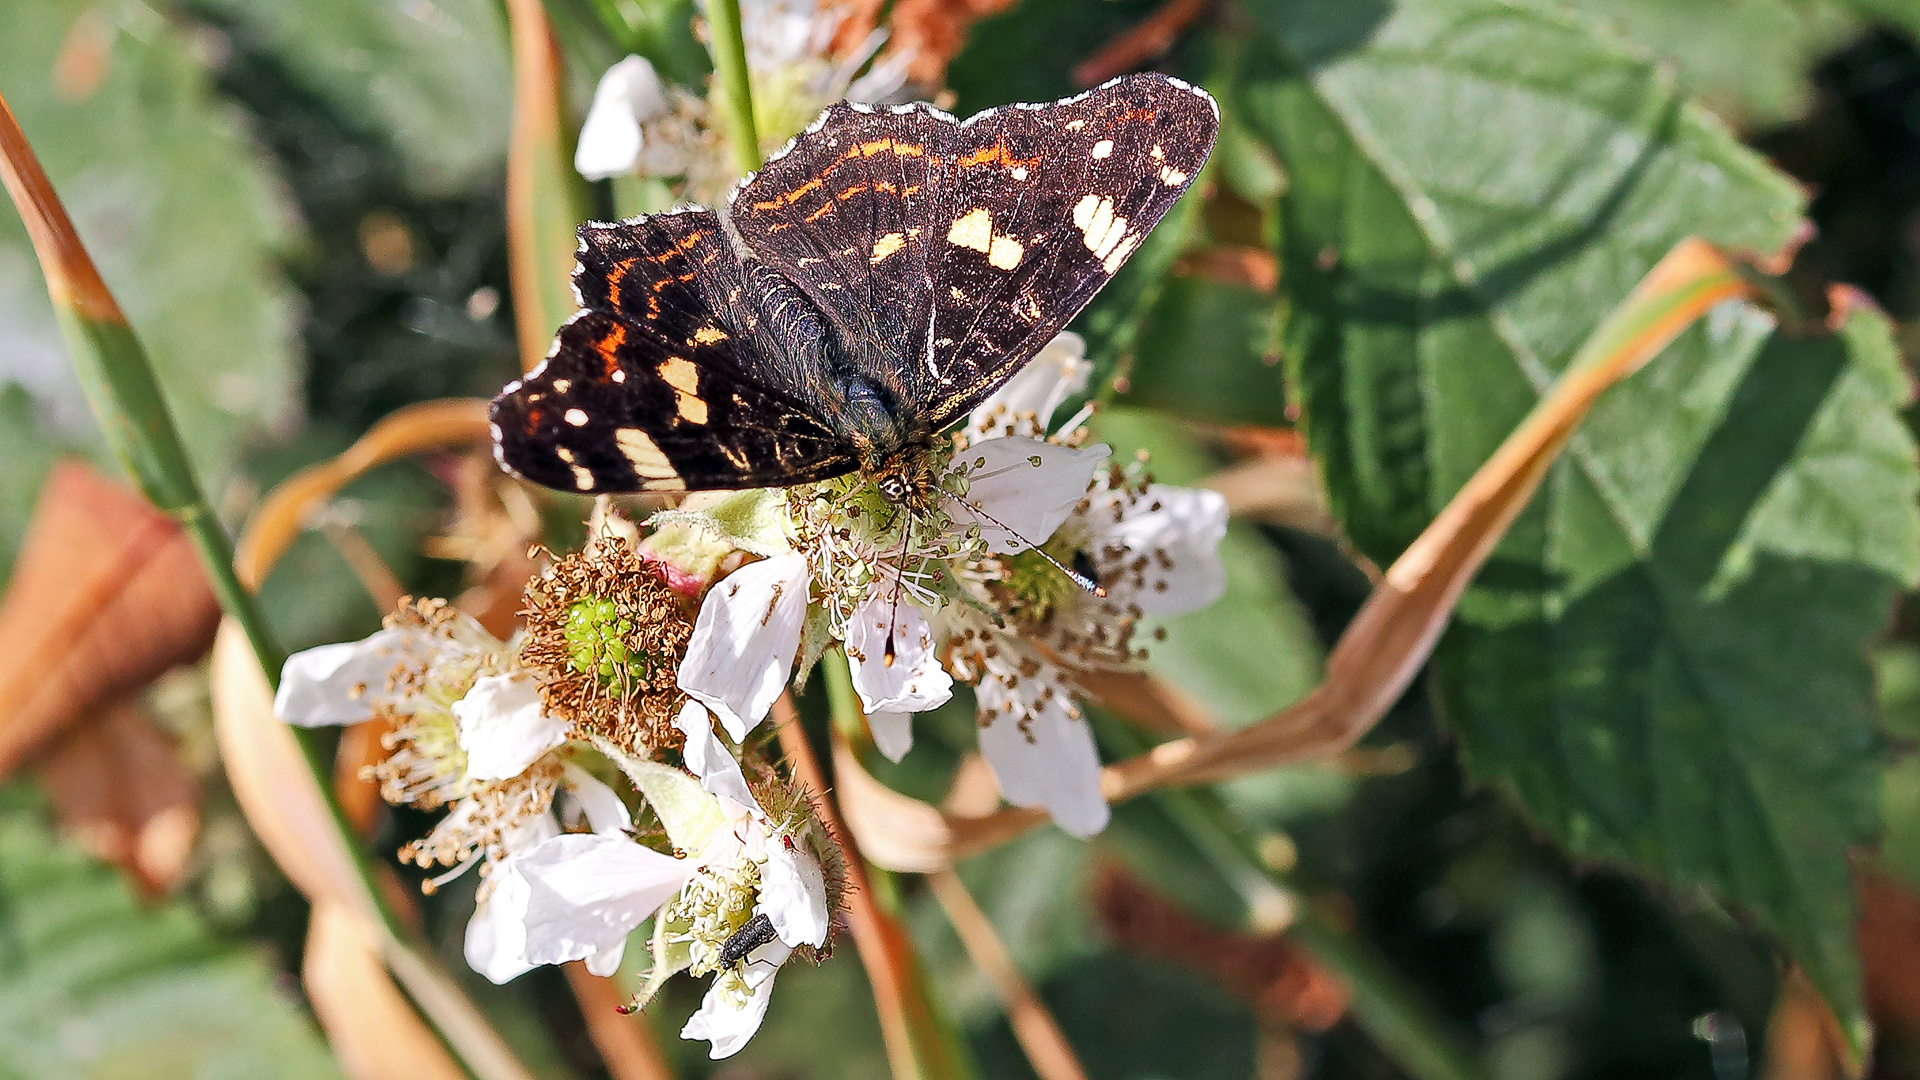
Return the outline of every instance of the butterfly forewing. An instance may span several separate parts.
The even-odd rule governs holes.
[[[822,310],[847,342],[865,342],[880,356],[905,355],[924,336],[931,277],[928,264],[938,238],[930,237],[930,223],[938,217],[952,181],[958,124],[925,104],[884,110],[842,102],[830,107],[808,130],[743,184],[729,203],[728,220],[752,252],[794,283]]]
[[[992,109],[963,123],[925,105],[885,109],[838,104],[736,193],[728,218],[753,253],[796,281],[848,337],[866,336],[875,347],[850,349],[854,363],[878,366],[868,376],[900,384],[936,431],[969,410],[1043,347],[1115,273],[1196,176],[1213,146],[1218,114],[1210,97],[1178,80],[1152,74],[1126,77],[1066,102]]]
[[[767,282],[750,280],[711,212],[695,211],[583,228],[575,281],[584,309],[562,328],[548,362],[496,399],[493,410],[497,454],[506,468],[539,484],[584,492],[705,489],[791,484],[851,470],[851,449],[799,402],[790,386],[805,381],[776,375],[816,367],[820,328],[810,312],[768,302]]]
[[[979,115],[966,123],[950,200],[932,226],[936,237],[929,330],[919,356],[903,359],[925,382],[921,385],[936,430],[969,412],[1054,337],[1114,275],[1190,184],[1210,154],[1218,124],[1214,102],[1202,92],[1161,75],[1124,78],[1077,99],[1039,107],[1017,106]]]

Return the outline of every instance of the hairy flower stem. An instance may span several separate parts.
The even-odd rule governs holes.
[[[726,107],[725,113],[737,168],[743,176],[758,169],[762,163],[759,147],[740,10],[738,0],[712,0],[707,8],[711,39],[709,46],[714,61],[715,73]]]

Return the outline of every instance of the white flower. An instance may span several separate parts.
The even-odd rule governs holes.
[[[889,599],[886,590],[874,589],[846,625],[843,638],[853,683],[874,734],[876,745],[892,760],[899,761],[911,746],[910,714],[942,706],[951,696],[952,679],[939,663],[932,626],[913,600]],[[886,653],[890,641],[895,654],[889,659]]]
[[[716,120],[710,93],[663,84],[654,68],[640,57],[627,57],[603,74],[578,142],[575,168],[590,179],[636,174],[677,181],[682,196],[709,206],[720,202],[738,179],[722,123]],[[741,26],[764,150],[770,150],[806,124],[824,107],[843,98],[874,104],[894,100],[904,85],[914,54],[902,51],[874,61],[887,35],[877,29],[839,60],[831,56],[831,43],[849,15],[845,7],[820,5],[811,0],[746,0],[740,6]]]
[[[1041,351],[971,413],[966,432],[973,442],[1009,435],[1046,438],[1054,411],[1069,397],[1085,388],[1093,364],[1085,359],[1085,340],[1071,331],[1058,333]]]
[[[808,562],[798,553],[777,556],[744,566],[715,584],[704,601],[678,675],[678,685],[693,698],[711,708],[737,743],[765,717],[784,685],[797,651],[808,602]]]
[[[977,527],[990,552],[1008,554],[1045,543],[1084,497],[1095,472],[1111,453],[1103,443],[1086,449],[1074,449],[1019,436],[1009,436],[976,443],[955,457],[955,466],[966,471],[965,497],[949,496],[949,512],[957,524]]]
[[[651,63],[643,57],[629,56],[609,68],[599,82],[579,137],[574,161],[576,170],[589,179],[598,180],[633,172],[639,165],[647,141],[643,126],[668,114],[668,106],[663,86]]]
[[[1007,801],[1018,806],[1043,806],[1062,829],[1076,836],[1089,837],[1105,828],[1111,813],[1100,791],[1101,764],[1095,744],[1063,672],[1008,635],[985,663],[977,693],[980,709],[980,747]]]
[[[467,776],[481,780],[506,780],[521,774],[546,752],[567,742],[567,727],[563,720],[544,714],[537,681],[521,674],[482,675],[461,699],[451,705],[459,743],[467,754]]]
[[[617,969],[632,931],[654,917],[653,967],[643,998],[678,970],[717,974],[701,1009],[683,1030],[684,1037],[710,1039],[714,1059],[734,1054],[757,1029],[763,1017],[774,972],[798,946],[824,946],[830,931],[827,888],[819,860],[792,823],[773,822],[750,791],[734,756],[714,732],[705,708],[691,702],[676,725],[687,735],[685,759],[696,776],[609,750],[656,812],[677,854],[668,856],[618,833],[556,835],[534,845],[513,862],[525,885],[516,911],[521,927],[496,932],[500,938],[518,938],[525,961],[541,965],[581,959],[597,974]],[[737,966],[723,970],[718,959],[727,941],[754,917],[764,915],[774,934]]]

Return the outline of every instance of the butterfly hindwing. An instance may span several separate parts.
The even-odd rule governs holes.
[[[562,327],[548,362],[496,399],[493,410],[497,456],[509,470],[543,485],[582,492],[717,489],[789,484],[836,475],[854,467],[850,449],[787,389],[803,381],[818,349],[819,328],[770,314],[711,212],[695,211],[582,228],[576,283],[584,309]]]

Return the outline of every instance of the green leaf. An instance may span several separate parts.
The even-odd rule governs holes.
[[[1602,402],[1464,599],[1437,661],[1445,712],[1475,777],[1508,793],[1575,855],[1635,868],[1685,896],[1705,892],[1746,908],[1786,944],[1864,1045],[1845,850],[1873,835],[1877,754],[1864,647],[1884,620],[1893,587],[1920,571],[1913,449],[1895,414],[1902,383],[1883,319],[1857,311],[1839,335],[1791,338],[1751,309],[1723,306]],[[1265,39],[1238,107],[1289,169],[1280,251],[1291,308],[1288,367],[1335,505],[1355,542],[1383,565],[1404,547],[1540,397],[1602,315],[1679,239],[1693,233],[1736,250],[1778,251],[1799,224],[1800,194],[1677,93],[1661,70],[1570,18],[1491,0],[1410,0],[1393,9],[1338,9],[1287,0],[1254,9]]]
[[[1855,4],[1837,0],[1565,0],[1570,6],[1601,17],[1625,36],[1677,65],[1685,89],[1732,122],[1747,126],[1782,124],[1801,118],[1812,105],[1811,70],[1859,31]]]
[[[452,194],[492,175],[504,158],[511,117],[511,81],[502,14],[498,0],[451,0],[398,4],[385,0],[307,0],[298,4],[256,3],[251,0],[191,0],[192,5],[212,16],[254,46],[274,54],[303,89],[334,104],[341,113],[383,134],[405,163],[410,182],[424,194]]]
[[[116,872],[52,841],[40,799],[28,786],[16,784],[0,791],[0,993],[0,1072],[19,1080],[71,1080],[131,1076],[332,1078],[340,1075],[327,1049],[298,1007],[275,986],[276,976],[258,952],[222,941],[208,932],[189,908],[176,904],[141,906]]]
[[[1276,298],[1251,288],[1186,277],[1170,279],[1140,328],[1126,393],[1116,400],[1126,404],[1149,406],[1217,422],[1239,422],[1275,426],[1288,425],[1287,402],[1276,331],[1279,311]]]
[[[294,308],[277,262],[293,235],[275,177],[221,103],[213,99],[192,42],[142,5],[116,2],[86,7],[29,3],[10,10],[0,42],[0,89],[20,120],[107,282],[147,348],[197,471],[215,491],[229,475],[239,443],[288,418],[293,406]],[[49,443],[89,448],[101,445],[71,366],[22,224],[10,204],[0,208],[0,322],[9,328],[0,349],[0,384],[15,382],[32,394],[34,423],[18,434],[43,445],[24,462],[8,456],[5,489],[37,488]],[[3,556],[9,558],[23,519],[8,518]]]

